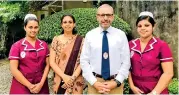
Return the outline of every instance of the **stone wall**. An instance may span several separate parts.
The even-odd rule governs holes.
[[[118,1],[116,5],[116,9],[115,10],[119,17],[123,19],[129,24],[130,24],[132,30],[132,34],[134,38],[138,37],[135,24],[137,19],[140,12],[145,11],[149,11],[153,13],[154,14],[154,18],[156,22],[156,25],[154,33],[155,36],[159,37],[167,42],[171,48],[173,54],[174,60],[174,65],[175,77],[179,76],[178,75],[178,1],[173,1],[167,0],[169,1]]]

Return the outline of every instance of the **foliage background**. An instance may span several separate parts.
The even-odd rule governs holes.
[[[6,56],[8,52],[7,49],[8,51],[6,44],[7,46],[8,35],[12,35],[13,37],[14,33],[10,33],[8,32],[9,28],[9,25],[15,21],[15,20],[19,18],[19,19],[23,19],[25,14],[29,11],[28,8],[28,2],[17,1],[11,2],[6,1],[8,2],[2,1],[0,3],[0,35],[1,33],[0,38],[0,59],[6,57]]]
[[[74,8],[76,9],[71,9],[58,12],[50,16],[45,18],[41,21],[40,22],[40,31],[39,38],[43,39],[49,42],[53,39],[54,36],[60,34],[62,30],[60,25],[61,21],[61,19],[62,15],[67,14],[71,14],[75,17],[76,23],[76,29],[80,35],[85,36],[86,33],[90,30],[99,26],[97,21],[96,20],[96,9],[94,8]],[[114,27],[121,29],[128,35],[130,35],[131,31],[130,26],[124,21],[115,15],[115,19],[113,23],[112,23]]]

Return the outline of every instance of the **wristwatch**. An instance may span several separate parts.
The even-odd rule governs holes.
[[[115,79],[113,80],[117,83],[117,87],[120,87],[121,83],[121,82]]]

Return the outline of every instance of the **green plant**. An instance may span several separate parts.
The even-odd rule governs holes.
[[[129,91],[130,87],[128,83],[128,79],[124,80],[124,89],[123,93],[125,94],[129,94]]]
[[[8,37],[7,39],[8,33],[9,31],[7,30],[11,30],[9,28],[9,24],[10,24],[18,18],[23,19],[25,14],[29,11],[28,8],[28,2],[24,1],[16,1],[10,2],[12,1],[3,0],[5,1],[0,2],[0,34],[1,32],[0,39],[0,59],[5,57],[5,55],[8,56],[4,53],[9,52],[7,49],[7,41]]]
[[[173,78],[171,83],[170,83],[168,87],[169,93],[174,94],[178,94],[179,93],[178,90],[178,85],[179,87],[178,83],[179,83],[177,78]]]
[[[76,28],[79,34],[83,36],[90,30],[94,28],[99,26],[97,21],[96,20],[96,9],[94,8],[74,8],[76,9],[71,9],[58,12],[52,15],[45,18],[41,21],[40,22],[40,31],[39,38],[48,41],[52,40],[52,38],[56,35],[57,35],[61,32],[60,23],[61,23],[60,20],[63,14],[71,14],[75,17],[76,21]],[[114,27],[118,28],[124,31],[127,35],[130,34],[131,30],[129,25],[121,19],[115,15],[115,18],[113,23],[112,23]]]
[[[0,2],[0,12],[1,22],[4,23],[8,23],[13,21],[14,20],[18,17],[23,19],[25,14],[29,11],[28,8],[28,2],[23,1],[19,2],[21,1],[8,2],[9,1],[5,2]]]

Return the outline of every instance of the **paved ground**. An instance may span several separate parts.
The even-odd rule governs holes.
[[[9,67],[9,62],[6,58],[5,60],[0,60],[0,95],[3,94],[9,94],[11,84],[12,78],[12,77]],[[48,81],[50,92],[50,94],[54,94],[52,92],[52,87],[53,77],[53,73],[51,69],[48,75]],[[86,89],[85,89],[83,93],[86,93]]]
[[[8,94],[9,92],[11,81],[12,77],[10,73],[9,66],[9,64],[5,61],[4,60],[2,61],[1,59],[0,64],[0,93],[3,94]]]
[[[0,60],[0,94],[9,94],[10,86],[11,84],[12,76],[10,72],[9,65],[9,61],[7,60]],[[50,89],[51,94],[52,92],[52,79],[53,75],[52,77],[52,72],[51,70],[48,76],[49,83]]]

